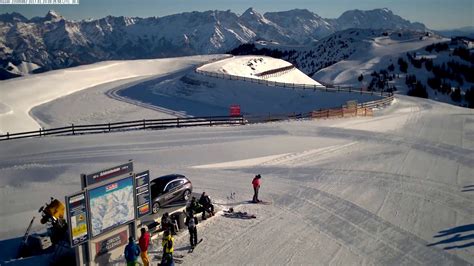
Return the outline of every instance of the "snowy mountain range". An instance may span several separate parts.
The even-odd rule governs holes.
[[[33,73],[106,60],[132,59],[166,57],[199,54],[220,53],[228,51],[244,43],[259,40],[265,40],[290,45],[309,45],[335,32],[349,28],[372,28],[405,29],[423,31],[427,29],[422,23],[412,23],[386,9],[378,9],[367,11],[354,10],[346,12],[336,19],[325,19],[310,11],[301,9],[279,12],[269,12],[262,14],[250,8],[241,15],[228,11],[189,12],[161,17],[140,18],[136,17],[116,17],[108,16],[102,19],[75,21],[66,19],[56,12],[50,10],[45,16],[28,19],[18,13],[9,13],[0,15],[0,63],[4,67],[0,69],[0,78],[8,78],[28,73]]]

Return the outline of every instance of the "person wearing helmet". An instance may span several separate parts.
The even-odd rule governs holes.
[[[261,183],[260,178],[261,180],[261,175],[259,174],[257,174],[254,178],[252,182],[253,187],[254,191],[254,194],[252,202],[256,203],[261,202],[258,198],[258,195]]]
[[[174,239],[171,234],[170,230],[166,230],[163,235],[162,242],[163,249],[163,253],[162,260],[160,265],[169,266],[174,266],[173,254],[174,248]]]

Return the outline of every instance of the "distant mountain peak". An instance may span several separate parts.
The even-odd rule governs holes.
[[[15,12],[10,13],[0,14],[0,21],[7,22],[12,22],[10,23],[19,22],[26,22],[28,19],[24,17],[24,16],[19,13]]]
[[[45,16],[45,20],[48,21],[55,21],[60,20],[65,18],[62,16],[57,12],[53,10],[49,10],[47,14]]]
[[[253,7],[249,7],[243,14],[247,14],[245,13],[251,14],[258,13]]]
[[[343,13],[340,17],[335,20],[339,29],[342,30],[355,27],[360,28],[383,29],[410,29],[423,31],[426,30],[425,25],[417,22],[413,23],[393,13],[390,9],[386,8],[380,8],[382,9],[364,10],[349,10]]]

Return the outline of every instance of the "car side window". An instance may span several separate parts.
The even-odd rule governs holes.
[[[169,182],[168,189],[169,190],[171,190],[177,187],[179,183],[179,181],[174,181],[170,183]]]

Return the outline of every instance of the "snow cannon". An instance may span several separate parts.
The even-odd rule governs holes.
[[[41,224],[44,224],[48,222],[51,222],[52,224],[56,223],[60,223],[64,221],[65,207],[65,206],[62,202],[57,199],[51,198],[51,202],[50,203],[46,203],[45,206],[41,207],[39,211],[42,215],[41,222]]]
[[[51,198],[50,203],[47,203],[38,210],[42,216],[41,220],[41,224],[49,224],[49,232],[52,243],[55,244],[59,243],[61,241],[66,240],[67,236],[66,232],[68,231],[67,223],[64,217],[65,213],[65,206],[62,202],[57,199]]]

